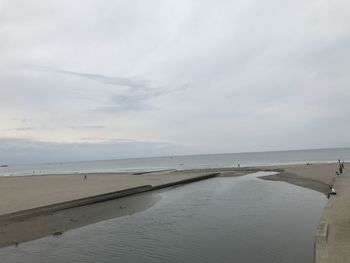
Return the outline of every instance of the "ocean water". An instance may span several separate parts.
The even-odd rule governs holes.
[[[305,150],[285,151],[261,152],[199,155],[177,156],[156,157],[146,158],[124,159],[99,161],[77,162],[37,164],[15,165],[0,168],[0,176],[22,175],[43,174],[87,172],[111,172],[130,171],[151,170],[174,169],[209,168],[228,167],[237,166],[238,162],[242,166],[265,165],[316,162],[333,162],[339,159],[347,161],[350,161],[350,148],[334,148],[330,149]]]
[[[326,197],[321,193],[282,182],[275,182],[262,180],[256,177],[269,173],[259,173],[235,178],[221,177],[173,188],[167,191],[158,191],[147,194],[156,195],[159,201],[150,208],[138,213],[100,222],[67,232],[58,237],[52,236],[21,244],[17,247],[0,248],[0,262],[13,263],[18,262],[35,263],[54,262],[69,263],[77,262],[82,263],[139,262],[155,262],[232,263],[312,263],[314,250],[314,234],[322,211],[327,201]]]

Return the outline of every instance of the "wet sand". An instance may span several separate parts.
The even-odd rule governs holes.
[[[156,186],[186,179],[192,178],[206,174],[206,171],[186,171],[182,172],[174,171],[166,171],[140,174],[124,173],[94,173],[86,174],[88,179],[84,179],[84,174],[39,175],[31,176],[22,176],[0,177],[0,215],[11,213],[22,210],[34,208],[87,197],[146,185]]]
[[[270,170],[280,171],[278,174],[269,176],[261,177],[261,179],[276,181],[282,181],[303,187],[305,187],[328,195],[329,191],[329,187],[334,184],[335,177],[335,173],[338,169],[338,163],[324,163],[322,164],[298,165],[274,166],[268,167],[264,167],[265,170],[272,169]]]
[[[113,200],[67,209],[59,211],[53,213],[43,214],[36,216],[23,217],[16,220],[0,220],[0,247],[15,245],[16,246],[24,242],[51,235],[58,236],[69,230],[92,224],[97,222],[114,218],[133,214],[144,210],[151,207],[159,200],[158,194],[143,193]]]
[[[158,186],[174,182],[197,177],[212,173],[219,172],[221,176],[240,176],[259,171],[276,171],[280,174],[265,177],[261,179],[283,181],[322,192],[328,193],[329,185],[332,185],[337,164],[294,165],[282,166],[212,169],[203,169],[176,171],[172,170],[157,172],[133,173],[119,173],[87,174],[87,180],[84,179],[84,174],[25,176],[27,177],[0,177],[0,247],[19,244],[23,242],[53,234],[59,235],[68,230],[96,222],[141,211],[153,205],[157,200],[156,194],[151,192],[138,194],[109,201],[76,207],[34,216],[29,216],[7,219],[6,214],[67,201],[125,189],[145,185]]]

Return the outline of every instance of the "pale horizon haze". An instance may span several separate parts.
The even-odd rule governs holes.
[[[230,1],[176,0],[124,1],[118,0],[36,1],[0,0],[0,163],[54,162],[178,155],[245,152],[317,148],[350,147],[350,73],[350,2],[343,0],[294,0],[278,1],[236,0]]]

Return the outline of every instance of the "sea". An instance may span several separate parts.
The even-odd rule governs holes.
[[[346,161],[350,161],[350,148],[330,148],[328,149],[315,149],[301,150],[279,151],[239,153],[210,154],[192,155],[171,156],[140,158],[126,159],[104,160],[77,162],[38,163],[32,164],[26,164],[10,165],[7,167],[0,167],[0,176],[22,176],[40,174],[53,174],[103,172],[123,172],[152,171],[172,169],[176,169],[180,170],[185,169],[210,168],[237,167],[239,164],[241,167],[254,166],[260,166],[282,164],[289,164],[329,162],[336,162],[338,159]]]

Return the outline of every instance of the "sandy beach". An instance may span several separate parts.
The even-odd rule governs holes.
[[[50,205],[73,200],[145,185],[157,186],[214,173],[220,173],[220,176],[240,176],[259,171],[275,171],[279,174],[264,177],[261,179],[283,181],[318,191],[327,194],[330,187],[333,183],[338,165],[335,163],[331,164],[325,163],[324,164],[275,166],[263,167],[185,170],[179,171],[172,170],[157,172],[133,173],[105,173],[50,175],[42,175],[15,177],[0,177],[0,230],[1,236],[0,247],[16,244],[52,234],[57,234],[78,227],[114,217],[135,213],[151,206],[157,201],[157,197],[149,194],[139,194],[99,203],[91,204],[40,215],[6,219],[6,215],[24,210]]]
[[[338,169],[339,166],[338,163],[325,163],[319,164],[315,164],[305,165],[295,165],[277,166],[273,166],[269,167],[271,170],[280,171],[278,174],[264,177],[261,177],[261,179],[277,181],[284,181],[296,185],[312,189],[313,190],[321,192],[327,195],[329,191],[329,187],[334,184],[335,177],[335,173]],[[261,169],[269,169],[266,167],[261,167]]]
[[[146,185],[150,185],[155,186],[207,174],[205,171],[186,171],[182,172],[172,171],[163,171],[165,172],[143,173],[101,173],[79,174],[46,175],[24,176],[0,177],[0,215],[11,213],[18,211],[67,201],[110,192]],[[87,180],[83,178],[87,174]]]

